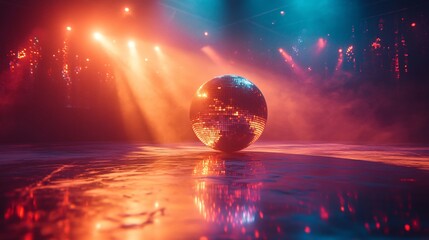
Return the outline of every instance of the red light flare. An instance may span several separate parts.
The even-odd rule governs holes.
[[[349,202],[348,207],[349,212],[353,214],[354,213],[354,209],[353,208],[350,204]]]
[[[259,238],[260,236],[260,234],[258,230],[255,230],[254,233],[255,238]]]
[[[369,223],[366,222],[364,225],[365,228],[369,233],[371,229]]]
[[[412,24],[411,22],[411,27],[416,27],[416,23],[414,21]]]
[[[327,210],[323,207],[321,207],[320,210],[320,215],[321,219],[326,220],[328,220],[329,216],[329,214]]]
[[[381,46],[381,40],[380,38],[376,38],[376,39],[371,45],[373,49],[379,49]]]
[[[411,226],[409,224],[405,224],[404,227],[405,231],[409,232],[411,230]]]
[[[307,226],[304,228],[304,232],[308,234],[311,233],[311,228],[308,226]]]
[[[376,225],[376,229],[380,229],[381,226],[379,222],[376,222],[375,227]]]

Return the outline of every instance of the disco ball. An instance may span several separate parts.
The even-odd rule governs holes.
[[[192,101],[190,112],[190,117],[193,130],[201,142],[214,149],[226,152],[234,152],[246,148],[257,140],[262,133],[265,127],[267,119],[267,106],[263,95],[259,89],[251,82],[243,77],[232,75],[223,75],[215,78],[203,84],[197,91]]]

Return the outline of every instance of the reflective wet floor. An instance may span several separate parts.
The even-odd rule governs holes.
[[[429,239],[429,148],[412,146],[372,146],[333,144],[281,144],[259,143],[237,154],[222,154],[196,144],[168,145],[158,145],[104,143],[2,146],[0,150],[0,239],[250,239],[389,239],[393,238],[414,239]]]

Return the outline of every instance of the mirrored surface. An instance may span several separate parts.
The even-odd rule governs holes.
[[[234,75],[222,75],[214,78],[200,86],[193,98],[190,109],[190,118],[193,131],[201,142],[214,149],[229,153],[238,151],[247,147],[255,142],[261,135],[264,130],[267,119],[267,105],[264,96],[257,86],[245,78]]]
[[[429,173],[427,169],[429,148],[420,147],[378,146],[376,155],[373,146],[307,144],[303,145],[258,144],[241,153],[225,154],[211,151],[199,145],[166,145],[113,144],[92,144],[5,146],[1,149],[0,173],[1,213],[0,228],[0,239],[38,239],[42,238],[65,239],[274,239],[278,238],[297,239],[339,239],[386,238],[423,239],[429,235],[429,197],[426,192],[429,187]],[[372,156],[373,162],[361,156]],[[409,162],[421,164],[411,166]]]

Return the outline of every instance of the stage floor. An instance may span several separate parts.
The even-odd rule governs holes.
[[[342,239],[385,238],[424,239],[429,238],[429,147],[413,146],[371,146],[336,144],[295,144],[259,143],[235,155],[216,152],[198,144],[161,145],[103,143],[82,143],[82,144],[0,146],[0,212],[0,239],[41,239],[176,239]]]

